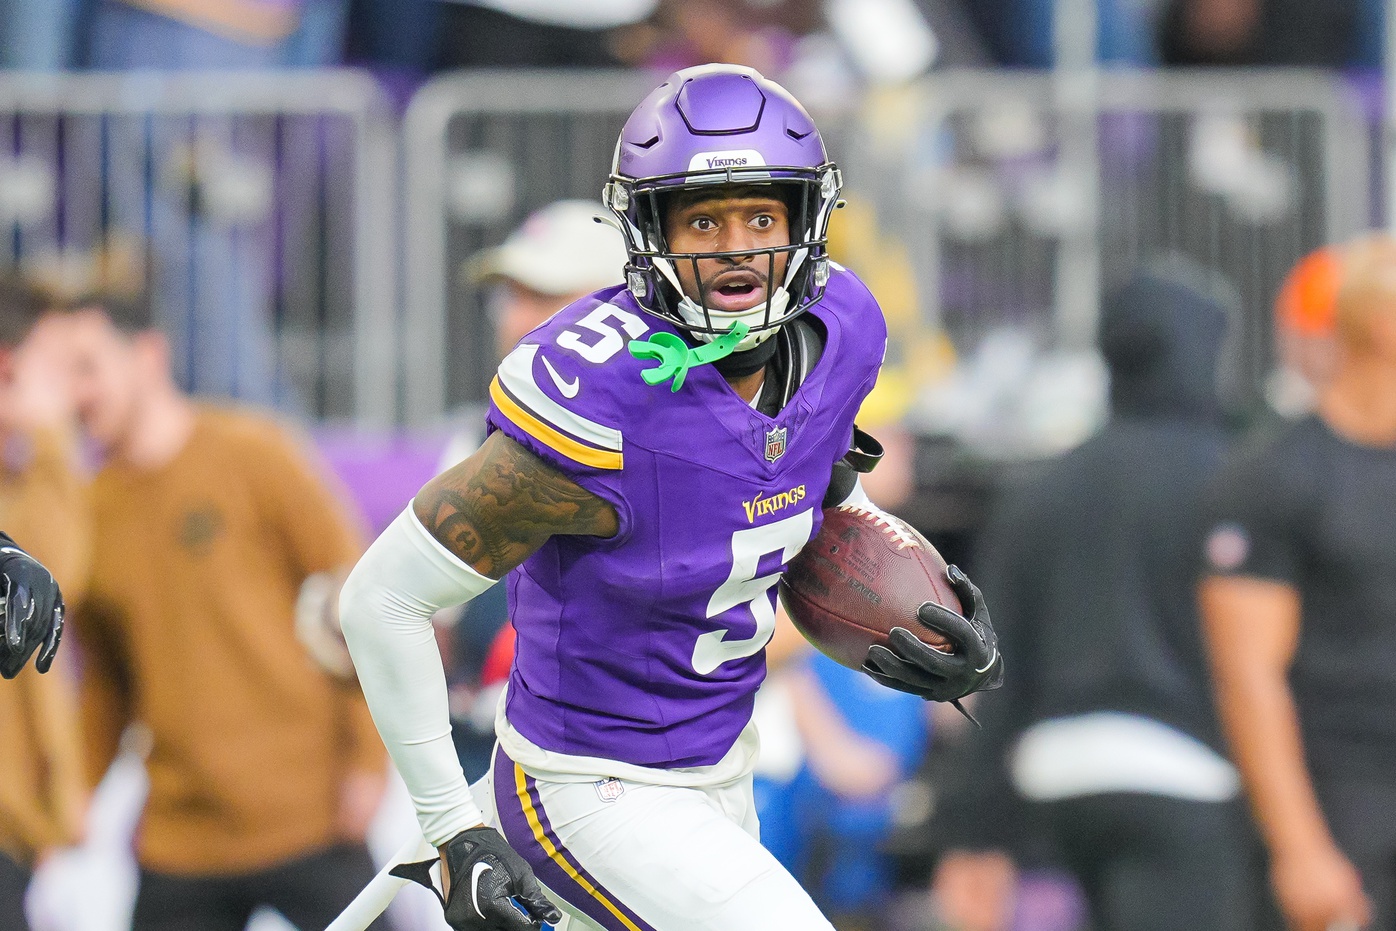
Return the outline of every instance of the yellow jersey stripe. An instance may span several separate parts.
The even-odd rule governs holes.
[[[620,430],[591,420],[555,400],[540,388],[535,376],[536,362],[541,355],[539,345],[524,343],[516,347],[499,365],[497,376],[509,394],[541,420],[594,447],[617,452],[623,450],[623,438]],[[560,391],[569,390],[573,396],[580,390],[580,378],[576,377],[566,388],[548,359],[544,356],[541,361]]]
[[[533,805],[527,786],[525,772],[519,764],[514,763],[516,793],[535,839],[551,859],[557,863],[580,887],[595,899],[630,931],[642,931],[639,927],[618,909],[616,905],[573,867],[562,855],[544,831]]]
[[[587,446],[563,434],[536,417],[507,394],[496,377],[491,383],[490,394],[495,404],[514,424],[540,442],[576,462],[599,469],[618,470],[623,467],[623,454],[618,451],[602,450]]]

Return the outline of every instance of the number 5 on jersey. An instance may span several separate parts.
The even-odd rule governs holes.
[[[588,362],[595,364],[605,363],[626,345],[626,340],[610,321],[615,321],[630,339],[637,339],[648,331],[649,327],[636,315],[610,304],[603,304],[573,324],[601,338],[588,342],[584,335],[571,328],[564,330],[557,340],[557,345],[577,353]]]
[[[699,674],[708,675],[724,663],[753,655],[765,646],[774,632],[775,612],[769,592],[781,577],[778,572],[756,578],[762,557],[779,553],[783,564],[793,559],[810,539],[813,531],[813,509],[809,509],[771,524],[736,531],[732,538],[733,565],[728,579],[712,595],[707,608],[707,618],[714,618],[742,604],[747,604],[756,623],[755,633],[747,639],[727,640],[730,629],[720,629],[699,635],[693,651],[692,666]]]

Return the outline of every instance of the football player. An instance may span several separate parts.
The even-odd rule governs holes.
[[[7,534],[0,532],[0,593],[3,597],[3,635],[0,639],[0,678],[13,679],[38,650],[35,666],[40,673],[47,672],[55,658],[63,631],[64,603],[58,586],[49,570],[19,547]]]
[[[0,276],[0,436],[22,453],[8,456],[4,470],[6,479],[17,486],[26,478],[41,475],[43,488],[50,488],[47,480],[62,472],[65,479],[55,482],[68,490],[66,469],[53,464],[65,460],[62,454],[47,455],[52,444],[46,435],[35,442],[35,427],[42,424],[47,435],[51,420],[61,420],[63,414],[49,414],[61,392],[53,384],[52,359],[36,345],[36,333],[49,301],[28,283],[10,276]],[[63,631],[64,603],[51,571],[18,546],[9,535],[0,530],[0,641],[0,677],[13,680],[37,652],[36,669],[46,673],[54,661]],[[5,511],[13,529],[24,530],[12,506]],[[28,347],[28,363],[21,363],[22,345]],[[26,508],[26,513],[53,509],[41,506]],[[78,496],[59,493],[66,504]],[[47,515],[55,519],[70,517],[64,513]],[[32,543],[37,551],[46,552],[44,545]],[[57,535],[71,539],[76,530]],[[11,492],[6,501],[11,506],[16,492]],[[65,553],[73,547],[59,546]],[[45,454],[34,454],[37,447]],[[53,343],[52,335],[44,343]]]
[[[77,840],[85,801],[76,714],[71,699],[72,663],[51,671],[64,629],[64,602],[57,578],[70,594],[85,583],[90,536],[83,482],[75,466],[70,429],[72,395],[62,360],[67,333],[51,310],[50,299],[26,280],[0,272],[0,484],[0,549],[0,680],[0,701],[0,931],[28,931],[25,904],[36,866],[55,851]]]
[[[622,129],[604,199],[627,240],[626,282],[575,302],[528,335],[503,361],[490,388],[489,438],[478,452],[428,484],[367,552],[347,581],[341,604],[345,633],[376,722],[412,793],[423,831],[442,855],[447,920],[457,929],[534,928],[543,920],[574,928],[740,931],[832,928],[805,892],[758,842],[750,775],[758,743],[750,718],[774,619],[775,585],[786,565],[819,529],[823,505],[864,501],[854,469],[873,459],[864,447],[851,451],[855,414],[876,379],[887,337],[881,310],[860,280],[828,259],[824,237],[842,182],[809,115],[787,91],[749,68],[713,64],[677,72],[640,104]],[[498,714],[493,768],[471,793],[451,745],[445,685],[429,624],[433,611],[471,597],[507,574],[518,652]],[[928,605],[921,617],[956,647],[942,655],[902,630],[868,656],[867,669],[879,682],[942,701],[997,685],[1003,670],[981,598],[962,573],[951,573],[970,618]]]

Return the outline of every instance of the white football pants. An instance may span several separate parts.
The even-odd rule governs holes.
[[[760,843],[750,776],[716,788],[693,788],[653,785],[599,776],[592,782],[553,782],[530,777],[498,747],[490,773],[471,788],[488,821],[525,858],[566,916],[558,931],[834,931],[801,886]]]

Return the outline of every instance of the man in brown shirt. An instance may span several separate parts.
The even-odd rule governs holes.
[[[78,592],[86,572],[89,539],[83,490],[73,465],[72,444],[59,428],[71,411],[57,385],[50,382],[56,334],[35,326],[46,305],[42,297],[15,279],[0,279],[0,527],[49,567],[48,571],[0,537],[0,593],[8,596],[5,611],[13,615],[23,602],[18,587],[53,590],[56,577],[70,596]],[[72,685],[64,664],[42,675],[54,656],[37,628],[16,650],[0,631],[0,673],[7,681],[0,681],[0,931],[25,931],[23,905],[32,867],[47,851],[76,841],[83,804],[83,787]],[[54,623],[52,597],[43,609],[36,605],[31,619]],[[39,662],[26,664],[37,647]]]
[[[255,907],[269,904],[302,929],[323,928],[373,874],[363,837],[381,794],[387,759],[356,685],[335,680],[319,668],[295,638],[293,619],[298,592],[308,577],[350,565],[361,550],[360,528],[297,441],[265,415],[195,404],[173,385],[166,339],[150,326],[148,306],[131,300],[93,302],[72,312],[75,383],[81,420],[108,459],[93,483],[94,552],[91,588],[72,622],[86,661],[81,699],[91,778],[101,778],[128,723],[141,722],[150,730],[149,791],[136,846],[142,878],[134,918],[135,929],[241,929]]]

